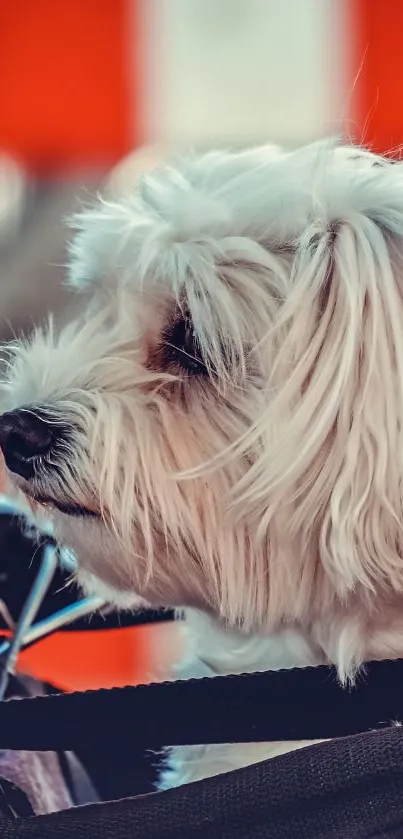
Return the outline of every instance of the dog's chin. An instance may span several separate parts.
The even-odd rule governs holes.
[[[139,595],[133,582],[133,573],[126,557],[123,556],[121,546],[117,544],[100,516],[75,516],[54,507],[52,514],[54,533],[58,542],[67,546],[74,551],[78,565],[77,580],[80,586],[87,595],[97,595],[120,610],[134,610],[147,607],[149,603]]]
[[[85,595],[90,596],[97,596],[120,611],[140,611],[150,608],[150,604],[143,598],[133,592],[120,591],[102,580],[94,574],[79,566],[77,577],[77,582]]]
[[[133,540],[124,544],[109,524],[108,517],[97,514],[90,508],[54,499],[32,487],[22,486],[19,480],[19,488],[26,497],[36,503],[51,523],[53,535],[58,543],[72,550],[77,560],[79,585],[87,594],[99,596],[119,609],[158,608],[179,608],[190,606],[201,608],[207,605],[199,583],[197,587],[198,596],[194,594],[192,578],[176,576],[171,565],[168,569],[163,563],[166,558],[166,546],[162,543],[158,555],[161,562],[157,569],[159,573],[148,575],[146,554],[147,546],[140,531],[133,527]]]

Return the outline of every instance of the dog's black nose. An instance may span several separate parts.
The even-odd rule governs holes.
[[[26,479],[32,478],[35,470],[35,463],[39,457],[45,455],[51,448],[54,438],[53,430],[48,422],[40,417],[37,412],[32,412],[28,410],[17,410],[0,415],[0,444],[7,467],[13,472]]]

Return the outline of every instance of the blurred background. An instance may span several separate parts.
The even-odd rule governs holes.
[[[72,302],[61,282],[65,273],[65,220],[78,201],[87,200],[100,186],[116,192],[127,188],[142,170],[172,148],[249,145],[269,141],[292,147],[331,134],[362,142],[377,151],[398,153],[403,140],[403,3],[399,0],[12,0],[0,0],[0,340],[28,330],[51,310],[63,315]],[[168,624],[98,633],[62,634],[49,638],[25,654],[25,664],[38,674],[68,688],[120,684],[156,677],[161,663],[175,654],[176,642]]]

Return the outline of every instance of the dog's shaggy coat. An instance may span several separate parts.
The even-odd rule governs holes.
[[[141,178],[136,191],[119,201],[101,200],[74,218],[70,260],[70,283],[91,299],[82,316],[59,332],[52,325],[13,347],[4,392],[4,409],[37,413],[60,432],[51,451],[37,459],[33,478],[14,480],[29,495],[55,504],[54,517],[57,535],[77,551],[82,584],[126,608],[144,598],[148,603],[187,608],[188,655],[178,670],[182,676],[236,672],[332,661],[346,682],[366,659],[403,655],[403,166],[356,148],[322,143],[289,153],[271,147],[240,153],[212,153],[163,165]],[[177,749],[160,784],[166,786],[198,778],[274,754],[284,745]],[[81,504],[90,514],[71,516],[65,504]]]

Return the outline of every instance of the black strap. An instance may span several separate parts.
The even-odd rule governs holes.
[[[353,688],[343,689],[338,683],[335,669],[327,666],[156,684],[10,701],[0,704],[0,748],[39,750],[72,750],[99,742],[118,741],[130,748],[158,748],[162,745],[189,745],[194,744],[331,738],[349,735],[387,726],[403,719],[403,660],[370,663]]]

